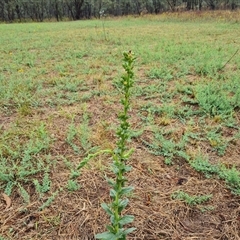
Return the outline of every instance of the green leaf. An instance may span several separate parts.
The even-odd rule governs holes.
[[[13,175],[11,174],[7,174],[1,173],[0,176],[0,180],[6,182],[8,182],[12,180],[13,179]]]
[[[114,180],[109,178],[105,177],[106,180],[111,187],[114,187],[116,185]]]
[[[134,187],[130,186],[128,187],[123,187],[121,190],[120,195],[124,195],[129,193],[133,191],[134,189]]]
[[[114,232],[114,227],[110,225],[107,225],[106,227],[109,232]]]
[[[124,230],[124,234],[126,235],[134,231],[135,230],[137,229],[133,227],[131,228],[127,228],[129,229]]]
[[[110,196],[114,198],[115,196],[116,198],[117,193],[114,189],[110,189]]]
[[[133,154],[134,150],[132,147],[128,152],[124,154],[124,158],[127,159]]]
[[[118,222],[115,217],[114,214],[112,216],[111,214],[110,221],[112,225],[113,226],[118,225]],[[112,232],[115,230],[111,231]],[[114,228],[113,227],[113,229],[114,229]]]
[[[102,232],[104,233],[96,234],[95,237],[96,239],[109,240],[118,240],[118,238],[115,234],[108,232]]]
[[[16,182],[9,181],[6,186],[4,192],[6,194],[9,196],[11,195],[13,188],[16,184]]]
[[[114,214],[113,213],[112,211],[106,203],[102,203],[101,206],[106,212],[106,213],[110,215],[110,216]]]
[[[124,168],[124,172],[128,172],[131,171],[132,167],[127,165],[125,165]]]
[[[131,215],[127,215],[125,216],[124,216],[120,219],[119,224],[123,225],[133,222],[134,218],[135,217]]]
[[[126,207],[129,201],[128,199],[122,199],[124,200],[120,199],[119,202],[119,206],[123,207],[124,209]]]

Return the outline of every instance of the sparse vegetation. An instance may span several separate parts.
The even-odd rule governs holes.
[[[102,35],[102,20],[90,20],[74,22],[17,24],[0,24],[0,50],[1,54],[0,81],[0,239],[12,239],[93,238],[95,234],[105,231],[109,216],[99,207],[102,202],[115,201],[116,194],[112,189],[110,197],[105,177],[114,178],[110,165],[116,144],[120,147],[120,132],[115,136],[121,106],[119,102],[121,88],[121,52],[130,48],[138,57],[135,67],[135,84],[131,91],[131,106],[126,119],[131,126],[124,141],[130,149],[135,149],[131,156],[132,169],[125,177],[136,190],[127,195],[129,202],[123,197],[123,205],[129,204],[119,216],[133,215],[136,231],[127,234],[128,238],[149,239],[195,238],[208,239],[238,239],[240,235],[239,228],[240,164],[239,160],[240,138],[240,104],[239,77],[240,73],[239,34],[239,16],[234,12],[222,13],[217,11],[196,13],[166,13],[154,16],[126,17],[114,19],[104,18],[104,30],[107,35],[107,42]],[[108,204],[103,207],[111,214],[115,206]],[[120,228],[133,217],[122,219]],[[108,231],[116,233],[115,228],[109,227]],[[207,224],[201,226],[202,219],[206,219]],[[211,206],[204,204],[207,200],[211,201]]]

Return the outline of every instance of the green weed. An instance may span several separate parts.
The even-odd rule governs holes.
[[[218,174],[219,172],[219,167],[215,165],[212,165],[209,161],[207,157],[200,154],[193,158],[195,159],[189,161],[189,164],[197,171],[202,172],[206,175],[205,176],[209,178],[210,177],[214,174]]]
[[[213,195],[209,195],[197,196],[193,195],[193,196],[188,194],[183,191],[180,190],[180,191],[175,192],[170,196],[174,199],[178,199],[183,201],[187,204],[191,206],[194,205],[196,205],[201,204],[206,202],[213,197],[211,196]]]
[[[80,153],[82,150],[86,151],[90,149],[91,147],[91,143],[89,142],[89,138],[91,134],[91,132],[88,126],[89,117],[86,111],[86,107],[84,104],[84,111],[82,119],[82,123],[78,126],[76,127],[74,123],[74,117],[72,121],[72,122],[69,126],[67,134],[66,141],[73,149],[76,153]],[[76,141],[80,141],[80,146],[79,146],[76,144],[75,143]]]
[[[167,139],[164,135],[164,134],[158,131],[155,131],[154,136],[154,138],[152,142],[147,142],[149,141],[142,140],[145,145],[149,147],[149,152],[155,155],[159,155],[163,156],[165,160],[164,160],[167,165],[169,165],[173,164],[173,161],[175,157],[181,157],[187,160],[190,159],[188,155],[185,151],[185,145],[187,141],[187,138],[183,137],[179,142],[176,142],[172,139]]]
[[[40,211],[44,210],[45,208],[49,207],[56,197],[58,195],[59,191],[54,192],[47,200],[47,201],[44,202],[39,208]]]
[[[166,68],[162,67],[160,68],[154,68],[150,70],[147,74],[148,77],[152,79],[160,79],[164,81],[164,80],[168,81],[174,78],[173,77],[171,70],[170,70]]]
[[[73,122],[72,120],[72,122],[69,126],[67,134],[66,141],[73,149],[76,153],[79,153],[80,151],[79,147],[75,144],[74,145],[74,140],[77,135],[78,135],[78,131]]]
[[[129,228],[125,230],[123,226],[130,223],[134,220],[134,216],[128,215],[122,216],[122,212],[126,207],[128,203],[128,199],[122,198],[132,192],[133,188],[130,186],[126,187],[125,184],[127,180],[125,173],[131,170],[131,166],[125,165],[130,156],[132,151],[131,150],[127,152],[127,148],[126,143],[130,136],[128,118],[128,112],[130,105],[130,96],[131,98],[130,90],[133,85],[133,64],[135,59],[132,52],[130,50],[129,53],[124,53],[124,62],[123,66],[126,72],[122,77],[120,81],[121,93],[123,96],[121,100],[123,107],[123,111],[119,114],[120,126],[117,132],[118,139],[116,148],[114,152],[113,159],[112,170],[116,177],[115,181],[112,179],[108,179],[108,182],[112,189],[110,189],[110,195],[113,201],[109,204],[103,203],[102,207],[110,217],[111,224],[106,227],[108,231],[97,235],[96,236],[97,239],[102,239],[107,240],[114,239],[125,240],[128,234],[135,230],[135,228]]]
[[[235,167],[227,168],[223,165],[221,164],[215,165],[210,163],[207,157],[200,154],[195,157],[195,159],[189,161],[190,165],[197,171],[204,173],[206,177],[218,176],[219,178],[224,180],[228,188],[235,194],[239,195],[240,193],[240,173]]]
[[[70,191],[76,191],[80,189],[80,185],[78,184],[76,180],[74,180],[70,179],[69,181],[68,179],[67,185],[67,189]]]
[[[83,113],[82,122],[79,127],[80,135],[80,140],[81,146],[85,152],[91,148],[91,143],[89,141],[89,137],[91,136],[91,132],[89,126],[89,116],[87,112],[86,105],[84,105],[83,110],[84,111]]]
[[[18,187],[20,195],[23,199],[25,203],[25,204],[29,204],[30,202],[30,196],[26,190],[24,189],[22,185],[18,183]]]
[[[196,98],[200,107],[204,110],[205,113],[210,115],[213,116],[221,115],[226,116],[231,115],[234,109],[234,108],[231,103],[231,98],[228,96],[226,91],[224,91],[223,87],[213,83],[209,83],[206,85],[198,85],[196,88]]]
[[[12,137],[9,132],[5,132],[2,136],[2,140],[5,139],[5,144],[0,146],[0,168],[2,169],[0,173],[0,188],[4,189],[4,190],[7,195],[11,195],[14,186],[17,186],[20,190],[20,192],[26,203],[27,201],[27,195],[21,183],[25,183],[35,181],[34,179],[34,175],[41,172],[46,172],[46,167],[50,166],[48,155],[45,155],[46,150],[50,147],[51,140],[48,134],[44,125],[40,125],[34,132],[30,132],[29,136],[30,138],[27,142],[21,145],[16,142],[16,146],[11,146],[10,142]],[[48,180],[48,175],[45,174],[43,180],[43,185],[47,184]],[[42,157],[38,157],[40,153],[44,153]],[[41,185],[35,185],[39,187]]]
[[[76,166],[71,162],[65,158],[63,158],[63,161],[68,169],[70,170],[70,179],[74,180],[75,179],[80,176],[80,174],[78,170],[76,170]]]
[[[219,130],[219,127],[218,129],[209,131],[207,131],[207,139],[208,139],[211,146],[217,151],[219,156],[223,156],[225,153],[226,149],[228,146],[228,141],[225,140],[222,136]]]
[[[41,185],[37,179],[35,179],[33,180],[34,186],[35,184],[36,191],[40,194],[48,192],[50,189],[51,184],[51,180],[49,178],[49,173],[47,172],[45,172],[42,180],[42,184]]]
[[[219,170],[219,177],[225,180],[225,181],[230,188],[233,192],[234,193],[239,195],[240,193],[240,172],[234,167],[233,167],[229,169],[224,166],[222,166]]]

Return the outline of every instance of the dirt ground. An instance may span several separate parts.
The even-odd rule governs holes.
[[[180,158],[175,158],[172,166],[165,165],[163,157],[153,155],[149,153],[140,138],[134,138],[130,144],[135,150],[130,160],[133,169],[128,175],[129,184],[135,188],[133,194],[129,197],[130,203],[126,212],[135,216],[135,221],[131,224],[137,229],[127,239],[152,240],[162,239],[167,240],[190,240],[194,239],[205,240],[216,239],[220,240],[240,239],[240,198],[232,194],[221,180],[212,178],[207,178],[202,174],[193,170],[186,161]],[[45,195],[45,199],[39,200],[39,196],[35,192],[33,184],[27,186],[26,190],[30,193],[31,203],[25,206],[17,190],[11,196],[11,206],[6,206],[8,200],[1,195],[0,208],[1,214],[0,223],[1,229],[0,233],[8,239],[41,239],[45,240],[76,239],[86,240],[94,239],[95,234],[105,231],[105,227],[109,220],[107,215],[99,205],[103,202],[109,202],[109,189],[104,175],[111,176],[111,172],[106,168],[111,159],[106,156],[100,156],[93,160],[82,172],[77,180],[81,187],[77,192],[63,191],[70,173],[59,156],[65,156],[73,162],[78,163],[82,157],[74,154],[62,137],[66,129],[66,122],[58,116],[58,112],[51,112],[55,122],[54,128],[48,130],[57,137],[51,150],[51,157],[55,162],[50,175],[52,186],[51,191]],[[89,105],[95,114],[90,123],[96,131],[91,140],[95,144],[101,144],[105,147],[114,147],[114,131],[110,130],[106,131],[98,121],[98,119],[104,119],[109,122],[116,123],[116,106],[112,105],[115,110],[96,105],[98,100],[93,100]],[[180,200],[174,199],[170,196],[178,190],[182,190],[191,195],[213,195],[207,203],[190,206]],[[42,211],[37,208],[56,190],[60,190],[51,205]],[[41,118],[44,122],[50,113],[37,113],[31,118]],[[149,132],[146,128],[141,138],[149,138]],[[64,110],[71,112],[75,111],[78,117],[77,110],[74,106]],[[232,153],[238,154],[239,142]],[[137,123],[138,119],[133,118],[132,123],[133,128]],[[234,155],[228,154],[229,160]]]

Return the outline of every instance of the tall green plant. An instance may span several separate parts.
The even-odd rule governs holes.
[[[130,137],[130,126],[128,120],[129,119],[128,112],[130,105],[130,100],[131,92],[130,90],[133,85],[133,79],[134,75],[133,70],[133,66],[135,59],[134,54],[130,51],[123,54],[124,59],[123,67],[125,70],[125,74],[121,78],[118,84],[119,89],[122,95],[121,103],[123,106],[123,110],[118,117],[120,121],[120,125],[116,133],[118,138],[117,144],[113,154],[112,170],[115,175],[115,179],[108,179],[108,182],[112,189],[110,189],[110,195],[112,200],[109,204],[103,203],[102,207],[110,217],[111,224],[106,227],[108,231],[96,235],[96,239],[109,240],[125,240],[127,235],[128,234],[135,230],[135,228],[131,228],[125,229],[124,225],[132,222],[135,218],[131,215],[123,215],[122,212],[126,207],[129,201],[126,197],[126,195],[133,191],[133,186],[125,186],[127,179],[125,173],[131,170],[131,166],[127,165],[127,161],[132,153],[132,149],[128,150],[127,145],[127,141]]]

